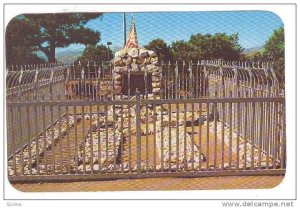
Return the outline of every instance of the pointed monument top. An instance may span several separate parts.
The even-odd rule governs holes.
[[[131,25],[127,40],[125,47],[125,49],[136,48],[138,48],[138,43],[136,29],[133,15],[132,13]]]

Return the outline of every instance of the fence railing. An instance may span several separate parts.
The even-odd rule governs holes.
[[[18,180],[18,176],[39,176],[43,177],[52,176],[57,180],[64,174],[82,174],[97,178],[98,173],[113,173],[122,177],[126,177],[126,173],[133,173],[140,175],[156,172],[164,173],[185,172],[188,176],[190,171],[204,171],[209,176],[210,172],[232,170],[236,171],[249,170],[253,174],[258,174],[265,170],[274,170],[277,174],[285,168],[285,156],[284,107],[284,98],[212,98],[175,100],[167,99],[149,100],[141,99],[138,93],[134,100],[94,101],[76,101],[26,102],[22,103],[22,108],[37,107],[44,109],[50,109],[50,117],[54,118],[54,112],[59,111],[58,120],[47,128],[45,124],[47,118],[43,117],[43,129],[41,134],[33,140],[29,139],[27,145],[17,149],[12,145],[13,150],[9,160],[9,175],[14,179]],[[21,114],[18,110],[20,103],[7,103],[7,109],[11,117],[28,116],[29,110]],[[218,107],[223,112],[222,119],[229,122],[223,122],[218,119]],[[245,137],[241,133],[243,128],[248,128],[247,133]],[[16,137],[12,136],[10,140],[14,145]],[[278,106],[274,109],[270,111],[270,106]],[[235,118],[236,126],[227,124],[232,124]],[[29,131],[35,127],[31,124]],[[234,109],[232,105],[240,106]],[[66,113],[62,114],[62,108]],[[108,179],[112,175],[106,175]],[[234,118],[236,114],[240,115]]]
[[[160,89],[158,93],[151,92],[151,85],[149,85],[149,78],[153,77],[153,73],[149,73],[148,71],[132,72],[129,64],[126,71],[123,74],[121,80],[115,80],[114,75],[116,70],[113,64],[97,64],[92,62],[85,65],[77,63],[62,65],[45,66],[45,68],[38,68],[37,66],[12,68],[7,73],[6,83],[7,87],[7,96],[14,95],[20,92],[19,87],[22,93],[35,90],[34,86],[50,86],[51,82],[64,79],[65,83],[65,95],[82,99],[120,99],[121,94],[123,99],[129,99],[136,92],[134,87],[133,92],[129,85],[126,92],[115,89],[116,82],[121,82],[130,85],[131,78],[135,74],[143,75],[138,81],[142,83],[144,89],[140,90],[144,94],[155,94],[162,99],[178,99],[208,97],[231,97],[246,96],[250,97],[261,96],[284,96],[284,81],[281,75],[275,72],[272,65],[261,63],[252,64],[241,62],[207,61],[200,61],[197,63],[187,63],[183,62],[179,64],[178,62],[158,65],[159,69],[157,78],[158,80],[157,84]],[[20,69],[17,71],[11,71],[13,70]]]
[[[173,64],[160,65],[160,92],[155,95],[148,93],[147,84],[149,74],[145,73],[143,93],[132,93],[128,87],[128,93],[114,93],[113,66],[95,65],[71,65],[31,70],[23,71],[9,71],[7,78],[7,122],[8,174],[11,181],[44,180],[85,180],[99,178],[122,178],[172,176],[203,176],[269,174],[284,174],[286,161],[285,112],[284,90],[278,85],[279,80],[272,72],[272,68],[263,66],[249,69],[250,66],[207,61],[194,64]],[[129,79],[131,75],[128,69],[125,81]]]

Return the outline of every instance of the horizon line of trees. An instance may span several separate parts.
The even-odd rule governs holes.
[[[193,61],[214,59],[233,60],[240,60],[243,50],[242,46],[238,42],[239,38],[239,34],[235,33],[231,35],[227,35],[226,33],[204,34],[205,35],[198,33],[191,36],[188,41],[181,40],[175,41],[168,45],[164,40],[159,38],[151,41],[146,45],[144,47],[147,49],[155,51],[161,61],[186,61],[188,62]]]
[[[66,47],[73,43],[82,44],[86,46],[81,56],[76,60],[81,62],[94,61],[95,62],[112,60],[113,56],[111,49],[104,45],[97,45],[101,38],[101,34],[97,32],[85,27],[85,25],[88,21],[102,16],[102,13],[58,13],[54,14],[24,14],[13,18],[6,28],[6,62],[8,65],[33,64],[51,62],[56,62],[55,53],[57,47]],[[226,61],[256,61],[275,62],[278,69],[284,69],[284,28],[282,26],[273,32],[273,33],[264,45],[262,50],[253,53],[245,54],[244,49],[239,43],[239,33],[229,35],[225,33],[205,34],[198,33],[191,35],[190,39],[186,41],[182,40],[174,41],[169,45],[161,38],[154,39],[144,46],[144,48],[155,51],[160,61],[177,61],[196,62],[199,60],[220,59]],[[37,52],[42,53],[47,57],[47,61],[37,55]]]
[[[203,60],[220,59],[226,61],[237,61],[270,62],[275,64],[284,68],[284,52],[285,48],[284,39],[284,29],[282,25],[279,29],[274,30],[272,34],[262,47],[261,49],[252,53],[244,53],[244,49],[238,42],[239,38],[239,34],[235,33],[231,35],[224,33],[206,34],[204,35],[199,33],[195,35],[191,35],[190,39],[187,41],[182,40],[173,42],[169,45],[162,39],[158,38],[151,41],[145,46],[145,48],[156,52],[160,60],[165,61],[184,61],[182,60],[196,62],[199,60]]]

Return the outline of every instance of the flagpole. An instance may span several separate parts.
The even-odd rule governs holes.
[[[127,14],[123,13],[123,29],[124,35],[123,33],[124,37],[124,48],[126,44],[126,15]]]

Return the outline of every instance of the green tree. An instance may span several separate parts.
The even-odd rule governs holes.
[[[113,57],[112,51],[107,47],[104,45],[100,45],[96,46],[90,46],[86,47],[81,57],[78,58],[77,61],[81,61],[81,63],[86,63],[89,61],[91,63],[95,62],[100,63],[103,61],[108,61],[112,59]]]
[[[280,75],[282,77],[284,77],[284,70],[285,66],[284,53],[285,46],[284,41],[284,30],[283,26],[273,31],[272,35],[270,36],[264,45],[260,50],[255,52],[251,52],[245,55],[245,60],[247,61],[251,61],[258,62],[258,61],[262,62],[266,62],[273,63],[274,68],[276,73]]]
[[[198,33],[199,34],[193,35],[191,36],[189,41],[188,42],[188,43],[191,47],[191,59],[196,60],[196,61],[199,60],[203,59],[208,60],[206,59],[211,59],[212,55],[211,56],[212,50],[212,36],[211,34],[207,34],[203,35]]]
[[[244,55],[241,59],[241,61],[254,62],[260,62],[264,61],[263,54],[263,47],[262,49],[248,52],[244,54],[242,55]]]
[[[195,35],[192,35],[189,41],[177,41],[172,43],[171,49],[174,60],[183,61],[181,60],[197,62],[199,60],[219,59],[228,60],[241,60],[242,56],[243,49],[239,43],[238,44],[239,37],[238,33],[232,34],[233,35],[228,35],[224,33],[208,34],[203,35],[199,33]]]
[[[89,44],[96,44],[100,39],[100,33],[92,30],[83,26],[91,19],[97,18],[103,14],[97,13],[54,13],[52,14],[26,14],[15,17],[19,20],[25,22],[31,29],[31,33],[27,34],[27,30],[25,29],[19,31],[19,33],[13,36],[21,36],[25,35],[28,36],[27,39],[31,40],[32,46],[36,48],[44,53],[48,59],[48,62],[55,62],[55,51],[57,47],[66,47],[73,43],[88,45]],[[13,22],[9,23],[13,25]]]
[[[170,48],[164,41],[163,39],[158,38],[153,40],[143,47],[147,48],[146,49],[155,51],[159,59],[165,61],[165,62],[171,60],[172,58]]]
[[[258,51],[254,53],[251,57],[249,61],[250,61],[250,60],[255,62],[259,62],[263,61],[262,53]]]
[[[284,52],[285,48],[284,37],[284,29],[282,25],[281,27],[276,30],[274,30],[272,35],[271,36],[267,41],[264,46],[263,59],[266,61],[275,62],[275,64],[284,69]]]
[[[226,33],[217,33],[213,35],[209,34],[204,35],[200,34],[192,35],[189,41],[190,46],[192,47],[191,58],[192,60],[196,61],[202,59],[213,59],[234,60],[239,60],[243,51],[243,49],[239,43],[238,44],[239,37],[238,33],[235,33],[231,35],[227,35]]]
[[[6,38],[5,36],[6,42],[6,65],[18,65],[32,63],[32,64],[39,63],[44,63],[45,60],[37,56],[36,53],[38,49],[35,45],[34,35],[38,32],[36,28],[23,19],[15,18],[14,17],[8,25],[6,29]],[[27,31],[26,32],[22,34],[23,31]]]
[[[172,43],[171,48],[172,56],[175,61],[179,61],[180,62],[184,60],[186,61],[190,61],[191,60],[191,56],[192,48],[190,44],[189,43],[182,40],[178,41],[176,41]]]

